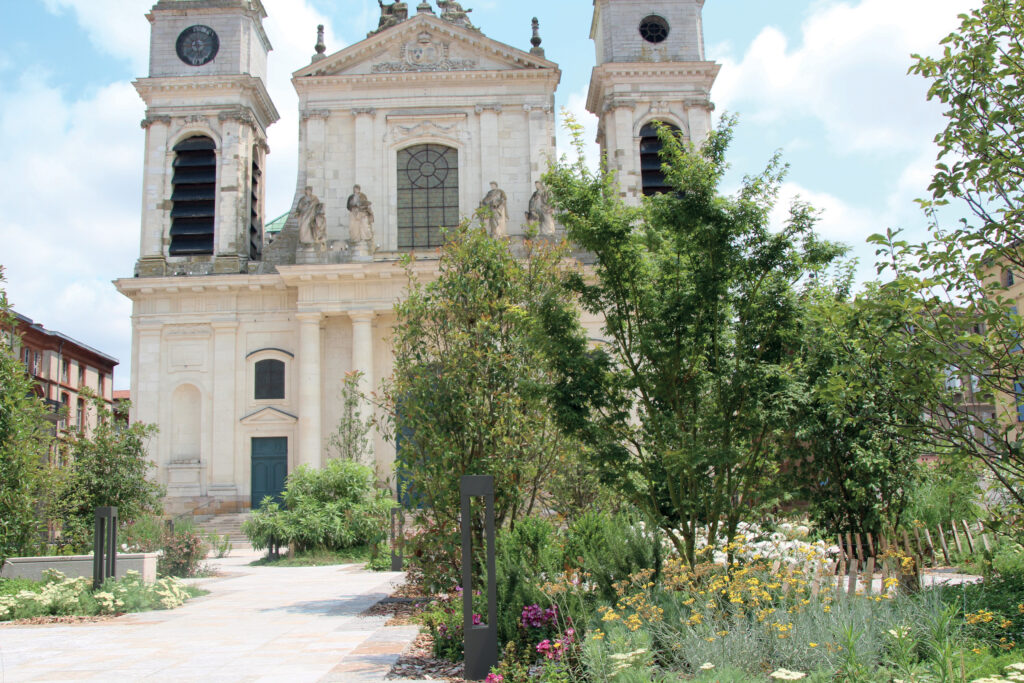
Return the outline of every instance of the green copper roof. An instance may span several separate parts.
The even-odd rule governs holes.
[[[264,228],[264,232],[276,235],[278,233],[284,228],[289,212],[287,212],[267,223]]]

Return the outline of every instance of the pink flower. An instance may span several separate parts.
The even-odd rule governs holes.
[[[499,674],[491,673],[485,678],[485,683],[503,683],[504,679],[503,675]]]
[[[479,614],[474,613],[472,616],[472,625],[476,626],[481,624],[481,615]]]

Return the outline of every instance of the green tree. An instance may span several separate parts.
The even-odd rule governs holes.
[[[342,412],[334,432],[329,439],[328,447],[338,458],[366,465],[370,463],[372,458],[369,435],[372,425],[370,420],[363,417],[362,412],[365,402],[359,390],[359,386],[363,373],[359,371],[347,372],[343,379],[341,391],[342,405]]]
[[[407,269],[410,280],[407,296],[396,307],[397,322],[394,333],[395,367],[393,377],[384,387],[384,433],[397,446],[396,467],[401,478],[410,483],[410,493],[424,506],[415,513],[420,524],[432,530],[430,553],[442,546],[454,552],[458,530],[460,477],[466,474],[495,475],[495,522],[501,527],[535,511],[555,465],[576,447],[560,433],[546,405],[546,388],[552,379],[543,350],[546,341],[537,318],[542,307],[574,319],[577,314],[563,287],[565,246],[527,239],[522,254],[514,253],[508,240],[493,239],[479,229],[464,225],[449,232],[440,253],[436,279],[425,283],[418,280],[412,262]],[[431,564],[445,564],[444,559],[433,559]]]
[[[556,345],[561,379],[554,394],[561,421],[594,448],[594,462],[606,482],[634,502],[663,529],[684,558],[693,564],[698,534],[706,524],[713,536],[734,537],[739,521],[776,500],[775,478],[794,410],[795,352],[800,344],[802,281],[838,257],[842,248],[816,238],[812,208],[797,202],[781,232],[769,230],[769,218],[785,169],[776,155],[762,174],[746,178],[736,196],[723,196],[719,190],[734,122],[728,118],[697,152],[669,130],[661,130],[663,171],[674,192],[644,198],[639,208],[624,203],[612,173],[591,173],[582,162],[554,167],[545,177],[571,241],[597,256],[592,278],[577,276],[574,284],[585,310],[604,316],[607,346],[591,352],[583,335],[562,316],[549,317],[548,330]]]
[[[0,286],[0,563],[7,557],[27,552],[38,543],[45,525],[38,510],[37,501],[44,480],[52,425],[46,418],[45,408],[34,392],[33,382],[16,356],[17,341],[5,290]],[[4,282],[2,266],[0,267],[0,283]]]
[[[979,8],[961,16],[960,28],[942,40],[943,54],[936,58],[917,56],[911,71],[932,81],[928,97],[946,105],[947,127],[934,138],[941,151],[927,201],[921,201],[931,220],[931,233],[927,242],[914,245],[894,230],[871,238],[878,247],[880,272],[888,271],[896,278],[890,287],[906,295],[905,311],[917,319],[905,335],[919,361],[948,369],[952,390],[935,396],[927,410],[943,418],[932,423],[930,435],[936,449],[973,458],[981,463],[1005,502],[1024,507],[1024,445],[1019,428],[1024,356],[1020,351],[1024,327],[1007,274],[1024,275],[1022,219],[1024,215],[1024,88],[1019,84],[1024,73],[1024,2],[1020,0],[985,0]],[[972,217],[951,228],[939,222],[950,204],[968,207]],[[965,404],[994,403],[996,417],[965,408]]]
[[[91,538],[95,509],[102,506],[117,506],[120,522],[131,522],[143,515],[160,512],[164,489],[147,476],[156,466],[147,458],[146,441],[157,432],[156,426],[137,422],[126,426],[117,423],[101,398],[89,395],[89,410],[96,411],[96,425],[89,434],[72,430],[61,444],[66,464],[66,471],[55,500],[52,516],[62,520],[64,536],[80,546],[87,546]]]
[[[914,386],[940,391],[942,384],[942,367],[914,365],[917,357],[907,351],[908,338],[902,333],[908,324],[901,307],[885,300],[886,292],[874,283],[852,301],[849,296],[853,280],[851,263],[835,280],[820,280],[806,309],[800,370],[804,388],[794,420],[793,442],[786,477],[793,495],[809,504],[809,514],[821,529],[834,533],[878,533],[900,526],[922,473],[919,458],[926,448],[919,436],[931,421],[923,409],[928,397],[909,396],[905,377],[914,376]]]

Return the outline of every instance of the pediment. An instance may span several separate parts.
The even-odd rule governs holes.
[[[293,78],[336,76],[360,76],[389,73],[415,73],[449,71],[502,71],[532,69],[557,69],[556,63],[488,38],[478,32],[443,21],[431,14],[422,13],[294,72]]]
[[[296,423],[298,419],[296,416],[274,407],[265,407],[247,415],[240,419],[240,423],[247,425],[275,424],[275,425]]]

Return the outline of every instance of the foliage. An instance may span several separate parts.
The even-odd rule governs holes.
[[[463,659],[464,653],[463,618],[463,597],[461,587],[456,587],[453,591],[441,594],[431,602],[419,617],[420,621],[426,626],[433,639],[433,656],[451,661],[459,661]],[[477,591],[473,597],[473,625],[481,624],[481,614],[487,611],[485,598]]]
[[[538,311],[542,306],[572,317],[577,314],[564,289],[562,262],[567,253],[566,246],[526,239],[522,254],[516,254],[507,240],[491,238],[481,230],[464,224],[448,233],[437,264],[437,278],[427,283],[418,281],[416,263],[408,262],[409,287],[406,298],[396,305],[394,377],[384,388],[386,420],[382,426],[397,448],[396,470],[412,484],[409,492],[421,506],[415,512],[416,523],[452,528],[458,519],[460,476],[467,474],[495,476],[495,519],[499,528],[531,513],[538,506],[546,480],[578,449],[560,434],[545,403],[545,388],[552,382],[543,350],[546,340],[538,322]]]
[[[983,515],[978,503],[980,495],[978,477],[971,466],[973,462],[962,457],[952,457],[946,456],[933,463],[926,463],[922,468],[922,475],[911,493],[905,517],[909,520],[918,520],[927,527],[933,529],[940,525],[948,529],[951,523],[966,520],[973,523]]]
[[[762,174],[746,178],[735,197],[722,196],[718,189],[726,170],[725,153],[732,136],[733,121],[728,118],[697,152],[669,129],[661,129],[663,171],[674,192],[644,198],[638,208],[623,202],[615,176],[605,168],[594,174],[583,162],[555,167],[544,177],[571,240],[597,257],[592,278],[574,277],[573,285],[585,310],[604,317],[607,345],[594,351],[574,320],[556,312],[544,317],[560,379],[553,392],[561,423],[591,446],[601,479],[641,508],[666,534],[682,555],[694,563],[697,527],[710,523],[713,536],[732,537],[740,520],[777,499],[777,468],[782,454],[781,436],[791,428],[795,383],[793,351],[799,346],[802,295],[800,283],[832,261],[842,249],[815,236],[815,214],[807,204],[793,204],[786,226],[779,232],[769,229],[769,219],[785,169],[776,155]]]
[[[934,393],[942,388],[942,366],[921,366],[906,348],[908,341],[900,332],[910,323],[898,306],[885,307],[879,285],[871,284],[853,300],[848,299],[853,282],[852,262],[832,282],[822,278],[811,289],[805,317],[799,370],[804,386],[797,402],[790,459],[784,475],[795,497],[808,503],[808,513],[819,528],[831,534],[851,532],[879,534],[901,526],[922,470],[918,462],[924,448],[917,436],[929,421],[920,408],[929,396],[910,396],[906,376],[914,376],[913,388]]]
[[[207,555],[208,547],[201,536],[193,530],[185,528],[176,528],[164,532],[162,540],[162,553],[159,558],[157,570],[160,575],[186,578],[196,576],[201,570],[201,562]]]
[[[1024,321],[1011,307],[1016,305],[1006,273],[1024,274],[1022,177],[1024,173],[1024,118],[1024,91],[1018,85],[1024,70],[1024,2],[1020,0],[984,0],[978,8],[961,16],[961,26],[943,40],[943,54],[936,58],[918,56],[910,71],[932,81],[928,96],[946,106],[947,127],[935,137],[941,154],[930,186],[931,200],[922,202],[932,221],[929,240],[914,245],[892,230],[872,237],[881,258],[878,269],[891,271],[895,278],[891,288],[905,297],[905,309],[918,319],[905,333],[919,361],[949,368],[951,382],[959,385],[927,406],[930,413],[944,417],[933,425],[929,435],[940,450],[976,459],[995,482],[1004,501],[1000,513],[1018,515],[1024,503],[1024,448],[1018,430],[1019,378],[1024,377],[1024,354],[1019,353]],[[974,218],[951,228],[940,224],[940,210],[952,202],[965,204]],[[963,409],[964,402],[996,404],[995,420],[980,411]],[[1019,534],[1020,528],[1005,524],[1002,530]]]
[[[379,548],[375,549],[368,545],[362,545],[342,550],[327,550],[317,549],[304,551],[296,553],[292,556],[272,557],[262,557],[249,564],[254,566],[291,567],[306,567],[348,564],[360,564],[367,563],[365,568],[376,571],[384,571],[389,569],[390,562],[385,549]],[[382,559],[386,561],[386,566],[382,566]]]
[[[369,467],[350,460],[332,459],[321,470],[301,466],[288,475],[283,496],[286,509],[268,498],[242,525],[242,529],[256,550],[270,549],[274,553],[279,546],[286,545],[294,552],[318,549],[339,551],[367,544],[375,545],[384,538],[389,504],[386,493],[375,490],[373,472]]]
[[[437,594],[461,582],[461,533],[457,524],[451,520],[441,519],[433,519],[428,515],[424,515],[424,522],[412,533],[406,535],[405,546],[407,581],[428,594]]]
[[[158,431],[155,426],[137,422],[126,427],[117,423],[102,399],[83,390],[83,395],[87,396],[89,409],[96,412],[96,425],[90,434],[72,430],[64,436],[60,448],[65,463],[51,504],[50,517],[62,521],[64,536],[71,539],[78,548],[90,547],[96,507],[117,506],[119,522],[130,522],[144,515],[161,512],[164,489],[147,477],[155,466],[147,457],[146,442]]]
[[[145,584],[137,572],[129,571],[121,578],[106,580],[98,591],[92,591],[91,579],[84,577],[70,579],[60,572],[52,569],[46,571],[42,581],[13,595],[0,594],[0,621],[29,618],[43,616],[116,614],[161,609],[173,609],[201,592],[197,589],[187,588],[173,578],[164,578],[151,585]]]
[[[372,462],[369,433],[371,428],[371,421],[362,417],[362,403],[359,386],[364,374],[360,371],[347,372],[343,379],[341,391],[342,407],[340,418],[333,434],[329,437],[328,448],[333,451],[336,457],[366,465]]]
[[[49,450],[51,424],[46,420],[44,407],[33,391],[34,383],[17,357],[14,335],[7,332],[14,327],[4,289],[0,286],[0,565],[6,557],[30,552],[44,526],[36,504],[46,476],[45,464]],[[0,285],[3,283],[3,270],[0,266]]]
[[[498,638],[501,643],[516,642],[521,646],[530,645],[524,639],[526,634],[523,629],[520,610],[530,605],[549,607],[550,603],[541,588],[544,576],[553,577],[563,570],[563,553],[559,545],[555,528],[547,521],[531,517],[523,520],[511,530],[502,531],[497,537],[495,565],[498,627]]]

